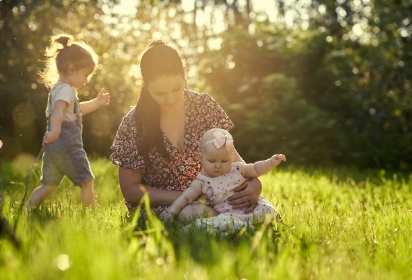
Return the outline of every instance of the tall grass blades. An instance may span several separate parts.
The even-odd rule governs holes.
[[[225,236],[213,234],[194,228],[183,232],[177,224],[164,224],[148,211],[148,199],[142,206],[149,215],[143,226],[136,226],[138,217],[126,217],[126,208],[118,185],[117,168],[106,159],[97,158],[90,161],[96,178],[95,185],[97,205],[95,210],[84,209],[78,200],[79,190],[67,179],[41,206],[31,211],[24,209],[19,219],[17,214],[24,191],[24,165],[5,161],[2,166],[3,175],[4,201],[2,216],[11,225],[18,224],[15,234],[20,243],[19,247],[14,246],[13,242],[3,236],[0,240],[0,279],[7,279],[269,279],[410,279],[412,271],[412,191],[411,176],[390,173],[380,170],[360,171],[349,168],[332,169],[298,168],[288,167],[278,168],[261,178],[264,196],[273,203],[282,216],[283,223],[267,221],[251,230],[245,229],[232,235]],[[30,178],[30,191],[39,185],[40,163]]]

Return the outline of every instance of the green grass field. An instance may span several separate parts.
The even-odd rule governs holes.
[[[180,232],[178,227],[166,227],[153,217],[145,230],[136,231],[134,225],[124,218],[126,211],[117,181],[117,168],[106,159],[95,159],[91,161],[93,171],[96,176],[95,187],[98,205],[96,210],[84,210],[79,203],[79,190],[66,179],[61,187],[49,197],[40,208],[30,212],[18,212],[25,187],[25,176],[33,161],[29,158],[22,158],[12,163],[2,163],[4,196],[3,215],[12,226],[16,224],[16,234],[22,245],[16,249],[4,236],[0,242],[0,279],[266,279],[412,279],[412,186],[411,177],[377,171],[360,172],[351,168],[331,169],[299,169],[281,165],[270,174],[261,177],[263,184],[263,195],[271,201],[283,216],[284,224],[262,225],[253,232],[245,231],[226,237],[218,237],[199,231]],[[29,194],[38,184],[40,172],[38,165],[30,179]]]

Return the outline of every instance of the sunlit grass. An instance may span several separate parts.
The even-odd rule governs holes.
[[[17,219],[16,234],[21,243],[20,248],[15,248],[3,237],[0,243],[0,279],[266,279],[409,279],[412,269],[412,212],[412,186],[409,177],[377,171],[361,172],[350,168],[330,169],[302,169],[279,166],[272,173],[261,178],[264,186],[263,195],[271,201],[282,215],[284,223],[257,227],[254,233],[246,231],[228,237],[214,236],[194,230],[184,233],[177,227],[165,226],[152,216],[146,229],[137,230],[125,217],[126,211],[117,181],[117,169],[106,159],[96,159],[91,162],[95,177],[95,190],[98,202],[96,210],[84,210],[79,203],[79,189],[65,179],[62,186],[46,200],[42,207],[30,212],[24,211],[18,220],[18,211],[24,191],[24,172],[18,171],[16,166],[3,162],[4,196],[3,216],[14,227]],[[40,172],[38,165],[30,179],[30,191],[37,186]]]

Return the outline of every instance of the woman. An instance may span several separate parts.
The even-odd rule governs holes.
[[[130,214],[132,214],[143,197],[144,193],[148,193],[150,204],[158,213],[174,202],[191,183],[202,169],[200,156],[201,146],[201,138],[204,132],[214,127],[230,130],[235,126],[222,109],[209,95],[197,93],[186,89],[186,76],[182,60],[176,50],[162,41],[158,40],[150,43],[141,59],[142,86],[137,104],[124,118],[120,125],[113,143],[111,159],[114,164],[118,165],[120,187]],[[245,213],[252,212],[259,198],[262,188],[260,181],[254,178],[235,189],[235,194],[228,198],[234,209],[245,208]],[[210,202],[199,203],[199,198],[196,203],[186,206],[176,218],[180,221],[187,221],[202,215],[213,216],[217,214],[213,208],[209,206]],[[234,161],[244,161],[235,150],[234,155]]]

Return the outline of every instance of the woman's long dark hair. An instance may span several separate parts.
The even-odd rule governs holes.
[[[142,56],[140,65],[142,77],[142,84],[137,102],[134,116],[136,124],[138,143],[138,153],[144,157],[146,162],[149,163],[148,156],[149,150],[153,147],[157,148],[164,158],[170,159],[169,155],[166,150],[163,139],[163,135],[160,126],[160,111],[159,106],[149,93],[147,85],[164,75],[181,75],[185,79],[185,69],[181,58],[175,49],[169,46],[163,40],[155,40],[150,43]]]

